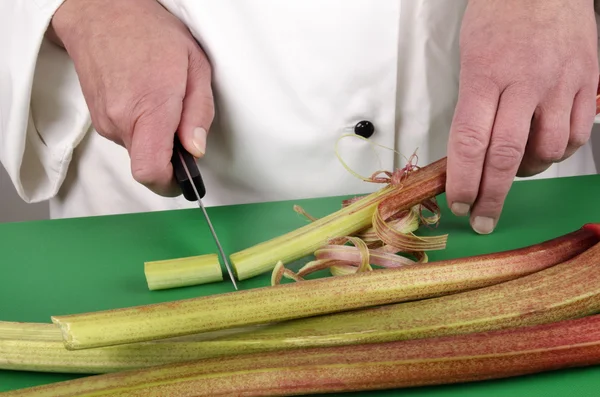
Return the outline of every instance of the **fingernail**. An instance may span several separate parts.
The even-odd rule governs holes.
[[[455,216],[464,216],[468,215],[471,206],[465,203],[452,203],[451,210]]]
[[[196,157],[200,157],[204,155],[206,150],[206,144],[207,132],[204,128],[196,127],[193,131],[192,137],[192,141],[197,150]]]
[[[479,234],[490,234],[494,229],[495,225],[495,221],[493,218],[478,216],[473,219],[472,228]]]

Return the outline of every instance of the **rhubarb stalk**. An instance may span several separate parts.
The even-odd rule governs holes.
[[[144,271],[149,290],[159,290],[196,285],[222,281],[223,277],[218,257],[215,253],[197,256],[157,261],[145,262],[144,267]]]
[[[600,312],[600,242],[581,254],[564,262],[522,277],[482,288],[434,298],[358,310],[284,322],[265,327],[250,334],[241,334],[210,342],[214,350],[250,352],[324,346],[347,345],[382,342],[452,335],[539,324],[580,317]]]
[[[371,264],[386,268],[410,265],[420,262],[428,262],[428,257],[426,251],[445,248],[446,235],[429,237],[417,236],[413,234],[423,223],[429,226],[438,223],[440,215],[440,210],[434,197],[408,210],[396,214],[387,221],[383,221],[377,212],[374,216],[381,226],[368,228],[354,236],[348,236],[332,240],[329,245],[320,248],[314,253],[316,260],[309,262],[296,273],[288,269],[279,269],[284,265],[279,261],[272,276],[272,285],[277,284],[282,275],[297,281],[303,281],[304,277],[313,272],[329,268],[332,275],[345,275],[376,270]],[[315,219],[304,212],[301,208],[297,207],[296,211],[305,214],[311,221]],[[423,208],[432,212],[433,216],[423,216]],[[342,245],[350,241],[355,247]],[[416,259],[410,259],[401,255],[409,255]]]
[[[55,341],[61,337],[60,330],[50,324],[38,323],[12,322],[0,321],[0,340],[14,340],[18,339],[23,340],[50,341]]]
[[[600,315],[579,319],[498,331],[447,337],[330,348],[304,349],[282,354],[278,352],[226,357],[83,378],[23,389],[6,393],[6,397],[27,396],[31,397],[124,396],[128,395],[190,397],[225,395],[274,396],[341,392],[413,387],[506,378],[567,368],[600,365]]]
[[[291,232],[232,254],[230,260],[237,278],[243,280],[272,270],[279,261],[285,264],[311,254],[319,248],[327,244],[333,239],[352,235],[371,226],[374,220],[385,220],[399,212],[407,210],[414,206],[443,192],[445,187],[446,165],[446,157],[431,164],[419,169],[396,174],[385,187],[346,206],[338,211],[319,219]],[[379,225],[380,229],[392,234],[384,225]]]
[[[107,373],[142,368],[164,364],[190,361],[227,354],[222,351],[215,351],[206,341],[239,333],[245,333],[260,329],[260,327],[248,327],[156,341],[73,351],[65,349],[60,330],[52,324],[37,323],[0,322],[0,370],[11,370],[87,374]]]
[[[243,326],[276,322],[387,304],[440,296],[500,283],[542,270],[580,254],[598,241],[598,235],[586,227],[566,235],[529,247],[497,253],[443,261],[426,263],[394,269],[385,269],[375,272],[358,273],[351,276],[325,278],[164,303],[79,314],[52,317],[52,321],[61,329],[66,348],[74,350],[138,342]],[[370,324],[368,319],[361,324]]]

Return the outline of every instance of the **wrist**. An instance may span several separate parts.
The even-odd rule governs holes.
[[[73,37],[77,35],[76,28],[88,11],[89,7],[89,3],[94,3],[94,1],[64,0],[54,14],[51,20],[50,25],[46,33],[46,37],[51,41],[61,47],[66,48],[65,44],[69,41],[69,37]],[[110,3],[105,6],[110,7]]]
[[[62,47],[68,49],[78,40],[85,40],[86,35],[91,36],[104,33],[109,30],[111,26],[124,17],[134,14],[142,14],[151,7],[155,7],[159,2],[154,0],[64,0],[53,16],[46,36],[53,42]]]
[[[120,16],[129,12],[131,8],[136,9],[143,8],[145,4],[158,2],[155,0],[64,0],[53,16],[46,36],[53,42],[65,48],[69,47],[73,40],[83,37],[85,32],[89,32],[89,27],[93,25],[98,26],[104,26],[113,24]]]

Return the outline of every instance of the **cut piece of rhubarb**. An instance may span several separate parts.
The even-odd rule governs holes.
[[[218,255],[214,254],[207,254],[198,256],[147,262],[144,263],[144,271],[149,290],[158,290],[189,286],[197,285],[215,282],[224,280],[219,260]]]
[[[66,348],[74,350],[138,342],[250,325],[277,322],[386,304],[434,297],[497,284],[542,270],[580,254],[598,241],[596,234],[586,229],[580,229],[566,235],[533,246],[504,252],[436,262],[425,263],[397,269],[385,269],[375,272],[358,273],[353,275],[312,280],[164,303],[80,314],[53,316],[52,320],[61,330]]]
[[[395,213],[406,210],[426,200],[441,194],[445,190],[446,170],[446,157],[410,173],[398,184],[389,184],[378,191],[360,199],[334,213],[319,219],[291,232],[232,254],[230,260],[237,279],[242,280],[273,270],[276,264],[280,261],[285,264],[309,255],[333,239],[351,235],[372,225],[373,218],[377,209],[379,214],[378,218],[386,219]]]
[[[125,396],[129,395],[187,397],[227,395],[260,396],[278,396],[375,390],[447,384],[505,378],[575,367],[600,365],[600,315],[579,319],[507,330],[447,337],[340,347],[297,350],[283,354],[279,352],[226,357],[83,378],[7,392],[6,397],[26,396],[41,397]]]

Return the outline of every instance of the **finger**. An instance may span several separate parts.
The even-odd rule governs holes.
[[[561,161],[565,160],[574,154],[579,148],[587,143],[590,138],[596,114],[596,91],[595,89],[596,83],[590,88],[587,87],[580,90],[575,96],[570,120],[570,133],[567,147]]]
[[[449,135],[447,163],[447,170],[446,193],[448,204],[455,215],[460,216],[467,216],[478,192],[485,158],[495,117],[500,92],[497,86],[490,80],[484,76],[465,73],[461,78],[458,100]]]
[[[159,195],[173,197],[182,193],[173,179],[173,168],[171,162],[175,132],[179,123],[182,109],[182,100],[172,97],[153,108],[143,113],[135,122],[130,148],[131,170],[134,179]]]
[[[211,82],[211,70],[207,60],[198,52],[194,51],[189,58],[188,76],[186,94],[183,103],[183,109],[178,131],[178,135],[183,146],[193,155],[198,158],[202,157],[205,153],[206,149],[207,132],[208,132],[214,117],[214,103]]]
[[[485,161],[479,194],[473,208],[471,215],[471,226],[479,234],[489,234],[494,230],[503,207],[504,201],[508,193],[520,164],[524,153],[531,124],[531,119],[537,105],[532,96],[526,92],[513,88],[508,88],[501,96],[497,114],[486,159]]]
[[[572,95],[562,95],[558,92],[550,96],[548,103],[539,106],[535,113],[529,138],[521,164],[517,173],[518,177],[525,177],[538,174],[546,170],[554,163],[561,161],[565,153],[569,139],[570,129],[570,123],[572,104]]]

